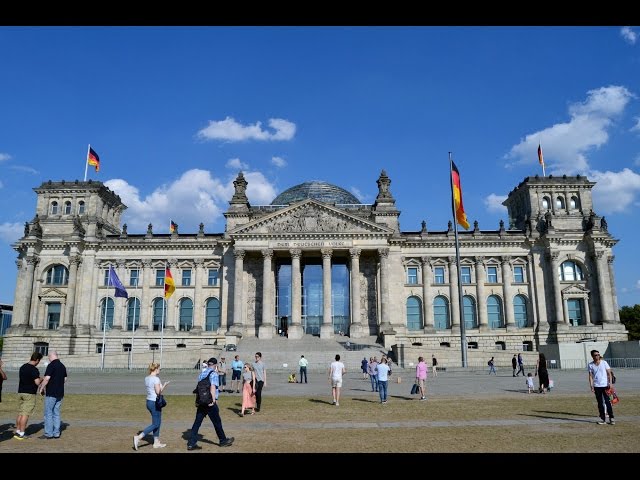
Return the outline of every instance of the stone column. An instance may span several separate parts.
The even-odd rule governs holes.
[[[321,250],[323,262],[323,318],[320,333],[321,339],[328,339],[334,337],[332,318],[332,274],[331,267],[332,249],[325,248]]]
[[[389,257],[389,248],[380,248],[378,250],[380,261],[380,303],[381,317],[380,332],[386,336],[389,335],[395,335],[396,333],[393,329],[390,321],[389,306],[389,275],[388,271]]]
[[[558,274],[560,265],[558,252],[552,252],[550,255],[549,261],[554,290],[555,310],[555,315],[556,327],[559,329],[565,329],[569,327],[568,315],[566,315],[566,310],[563,306],[563,302],[559,274]]]
[[[428,255],[421,257],[422,269],[422,288],[423,304],[424,326],[424,333],[435,333],[433,310],[433,302],[431,290],[431,280],[432,276],[431,259]]]
[[[201,334],[205,329],[205,304],[203,296],[203,286],[207,280],[207,276],[204,267],[204,259],[200,258],[194,259],[195,277],[192,281],[194,282],[193,313],[193,325],[191,331],[195,334]]]
[[[80,256],[76,254],[69,257],[69,276],[67,300],[67,309],[65,322],[62,328],[69,329],[75,325],[74,317],[75,309],[75,302],[77,286],[77,273],[81,260]]]
[[[488,324],[488,320],[485,285],[486,279],[486,270],[484,264],[484,256],[478,256],[475,258],[476,266],[476,290],[478,309],[479,332],[487,332],[491,329]]]
[[[301,249],[290,249],[290,253],[292,258],[292,282],[291,305],[291,325],[288,326],[288,338],[293,339],[301,339],[303,335],[303,329],[301,323],[301,270],[300,266],[302,253]]]
[[[272,249],[263,249],[261,252],[263,256],[263,274],[262,297],[262,319],[261,324],[258,329],[258,337],[261,339],[269,339],[273,338],[274,328],[274,292],[275,288],[272,270],[272,259],[274,253]]]
[[[451,332],[460,334],[460,322],[464,320],[461,318],[460,305],[460,301],[458,289],[458,277],[456,268],[456,257],[451,255],[448,259],[448,271],[450,287],[451,309]]]
[[[619,308],[615,284],[615,280],[613,268],[613,263],[616,256],[607,256],[607,262],[609,275],[609,279],[611,291],[613,305],[614,321],[620,325]]]
[[[229,328],[229,332],[241,338],[244,331],[243,318],[243,277],[244,271],[243,262],[246,251],[243,249],[236,249],[234,252],[235,261],[234,282],[233,322],[233,325]]]
[[[516,327],[514,319],[512,285],[512,273],[511,269],[510,258],[506,256],[501,257],[503,287],[503,305],[506,329],[515,329]]]
[[[607,284],[609,270],[608,265],[607,258],[604,251],[596,251],[594,257],[597,273],[597,281],[599,293],[601,313],[599,314],[603,324],[614,322],[613,315],[611,298]],[[589,302],[585,300],[585,310],[589,310]]]
[[[164,328],[164,334],[173,334],[179,331],[179,316],[177,306],[178,296],[175,290],[169,299],[165,299],[166,305],[165,309]],[[175,259],[169,259],[166,265],[170,270],[177,290],[181,284],[178,277],[177,260]],[[166,274],[166,268],[165,270],[165,276]],[[162,294],[164,296],[164,290]]]
[[[527,327],[534,327],[538,322],[536,305],[537,305],[536,297],[537,293],[534,287],[535,283],[534,269],[535,269],[533,253],[529,253],[528,257],[527,272],[527,278],[526,276],[527,283],[528,297],[526,306],[527,308],[527,320],[528,322]],[[544,329],[548,329],[548,324],[546,321]]]
[[[361,304],[360,281],[360,267],[359,260],[361,253],[361,249],[357,248],[351,248],[349,251],[351,260],[350,277],[351,290],[350,294],[351,300],[351,306],[350,337],[355,338],[360,338],[364,336],[364,331],[361,319]]]
[[[15,304],[20,306],[19,314],[14,315],[12,322],[11,333],[19,333],[31,328],[30,319],[31,304],[33,291],[35,267],[39,261],[38,257],[30,255],[23,260],[26,262],[26,269],[23,265],[19,272],[19,282],[16,283],[22,287],[20,291],[16,289]]]
[[[153,331],[152,320],[153,313],[152,310],[152,300],[150,293],[150,287],[152,280],[152,268],[150,260],[145,259],[141,261],[139,277],[139,287],[142,286],[142,291],[140,301],[140,310],[138,326],[136,330],[145,331]]]

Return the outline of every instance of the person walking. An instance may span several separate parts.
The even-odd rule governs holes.
[[[437,368],[438,362],[436,357],[432,353],[432,372],[435,377],[437,377]]]
[[[306,385],[307,381],[307,370],[308,362],[304,355],[301,355],[301,357],[299,361],[299,370],[300,378],[299,383],[302,384],[303,378],[304,376],[304,382]]]
[[[146,407],[150,414],[152,423],[148,426],[140,433],[133,436],[133,448],[137,451],[139,447],[139,443],[148,433],[153,433],[154,442],[152,448],[163,448],[167,445],[160,442],[160,431],[162,415],[162,410],[156,407],[156,399],[158,395],[162,394],[169,381],[162,384],[159,377],[160,367],[160,363],[151,363],[148,368],[149,375],[145,377],[144,382],[146,390]]]
[[[219,392],[227,392],[226,387],[227,365],[225,359],[225,357],[221,357],[218,364],[219,386]]]
[[[540,351],[539,356],[536,365],[536,369],[535,374],[539,379],[539,392],[545,394],[548,388],[549,384],[549,377],[546,362],[546,358],[544,354]]]
[[[340,392],[342,385],[342,378],[346,371],[344,364],[340,360],[340,355],[336,353],[335,361],[331,363],[329,370],[329,381],[332,387],[333,404],[339,407]]]
[[[240,393],[241,377],[243,370],[243,366],[244,366],[243,362],[239,360],[239,355],[235,355],[234,359],[231,364],[232,374],[230,387],[231,386],[232,393],[234,389],[234,381],[236,386],[235,391],[236,393]],[[206,361],[205,364],[206,367]]]
[[[203,449],[197,443],[199,429],[205,417],[208,416],[211,421],[219,440],[219,447],[227,447],[232,445],[234,441],[234,437],[227,437],[223,428],[218,405],[218,384],[219,380],[216,366],[217,364],[217,359],[213,357],[207,361],[208,369],[198,375],[198,381],[209,378],[212,401],[209,405],[196,406],[196,414],[187,445],[187,450],[190,451]]]
[[[489,374],[494,373],[496,376],[497,374],[495,367],[495,362],[494,357],[490,357],[492,358],[488,361],[489,370]]]
[[[419,356],[418,360],[418,364],[416,366],[416,382],[419,386],[420,394],[421,395],[420,400],[426,400],[426,380],[428,375],[427,372],[428,369],[423,357]]]
[[[606,423],[605,410],[606,408],[606,413],[609,417],[609,425],[615,425],[613,408],[606,390],[609,389],[612,383],[612,372],[608,363],[600,355],[599,350],[591,350],[591,356],[593,360],[588,365],[588,379],[591,391],[595,394],[600,419],[597,423],[602,426]]]
[[[2,398],[1,398],[3,383],[8,378],[5,372],[2,367],[3,367],[3,362],[1,358],[0,359],[0,403],[2,402]]]
[[[266,387],[267,381],[267,376],[266,367],[262,360],[262,356],[261,352],[256,352],[255,357],[255,361],[253,364],[253,368],[255,373],[256,379],[256,405],[255,412],[260,412],[261,407],[262,393],[262,389]]]
[[[375,359],[375,357],[371,357],[368,364],[368,371],[369,377],[371,382],[372,392],[378,392],[377,376],[375,372],[376,371],[377,363],[378,363]]]
[[[368,362],[366,358],[365,356],[361,362],[361,367],[363,374],[363,379],[367,379],[368,377]]]
[[[523,358],[521,353],[519,353],[517,358],[518,370],[516,373],[516,377],[517,376],[520,374],[518,373],[522,373],[523,376],[526,376],[524,368],[524,363]]]
[[[16,422],[16,430],[13,438],[19,440],[29,439],[30,437],[25,433],[29,417],[35,411],[36,403],[36,398],[38,387],[43,380],[37,367],[43,356],[41,352],[33,352],[29,361],[21,366],[19,370],[19,378],[18,391],[19,407]]]
[[[513,372],[512,376],[514,377],[518,376],[516,375],[517,365],[517,358],[516,354],[514,354],[512,360],[511,360]]]
[[[48,354],[49,363],[46,368],[43,380],[38,387],[38,391],[41,395],[45,395],[44,408],[44,434],[39,437],[41,439],[56,439],[61,437],[61,421],[60,412],[64,394],[64,386],[67,381],[67,371],[65,366],[59,359],[57,352],[51,349]]]
[[[256,380],[255,373],[251,365],[245,362],[242,376],[243,382],[242,404],[240,416],[244,417],[245,410],[249,409],[251,410],[250,414],[253,416],[256,404],[255,398],[256,386]]]
[[[379,393],[381,404],[387,404],[388,381],[388,377],[391,370],[388,364],[388,361],[386,357],[383,357],[380,362],[376,368],[376,372],[378,379],[378,385]]]

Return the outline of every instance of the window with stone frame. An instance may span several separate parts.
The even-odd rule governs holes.
[[[513,274],[514,278],[513,279],[515,283],[523,283],[525,282],[524,273],[524,267],[521,265],[515,265],[513,268]]]
[[[182,282],[182,286],[190,286],[191,284],[191,278],[192,270],[190,269],[183,269],[182,272],[182,279],[181,277]]]
[[[409,266],[406,268],[407,278],[406,283],[411,285],[415,285],[419,283],[418,280],[418,267],[414,266]]]
[[[210,286],[218,286],[218,280],[219,272],[217,268],[212,268],[208,270],[208,276],[207,285]]]
[[[140,270],[136,268],[132,268],[130,271],[130,275],[129,284],[130,286],[135,287],[139,286],[139,282]]]
[[[68,270],[65,266],[61,265],[54,265],[47,270],[46,277],[46,285],[68,285]]]
[[[434,283],[437,284],[444,284],[445,282],[445,268],[442,266],[437,266],[433,268],[434,274]]]
[[[163,268],[161,269],[156,269],[155,284],[155,286],[160,287],[164,286],[165,276],[165,269]]]
[[[461,280],[462,284],[468,284],[472,283],[472,270],[470,266],[462,266],[461,269]]]
[[[487,278],[487,282],[490,283],[498,283],[498,267],[496,266],[487,266],[486,268]]]

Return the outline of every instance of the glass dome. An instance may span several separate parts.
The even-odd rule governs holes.
[[[345,204],[360,204],[361,202],[352,194],[340,187],[321,181],[313,181],[300,184],[290,188],[279,194],[271,203],[271,205],[286,205],[309,198],[326,203]]]

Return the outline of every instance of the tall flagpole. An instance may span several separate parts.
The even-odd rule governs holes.
[[[136,328],[136,307],[139,306],[139,301],[137,298],[137,292],[139,280],[139,272],[136,281],[134,299],[133,318],[132,333],[131,344],[129,360],[129,369],[131,370],[133,367],[133,353],[134,339]]]
[[[464,319],[464,307],[462,285],[461,276],[460,259],[459,244],[455,203],[453,179],[453,172],[452,155],[449,151],[450,172],[451,194],[454,231],[457,276],[458,280],[458,295],[460,319],[459,318],[460,328],[461,350],[462,367],[465,368],[468,366],[467,357],[467,348],[466,329]]]
[[[103,328],[103,332],[102,351],[101,370],[104,370],[105,359],[106,343],[106,322],[108,306],[108,300],[109,298],[108,293],[104,300],[104,305]],[[111,284],[111,278],[110,274],[111,264],[109,264],[108,284],[107,287],[109,288]]]
[[[87,179],[88,165],[88,161],[90,149],[90,144],[88,144],[87,157],[86,155],[85,164],[84,180],[86,183]]]
[[[163,310],[161,328],[161,332],[160,355],[160,365],[162,365],[163,345],[164,326],[165,320],[165,313],[167,305],[167,299],[165,294],[163,291]],[[165,289],[166,287],[166,277],[167,265],[165,261],[165,263]]]

